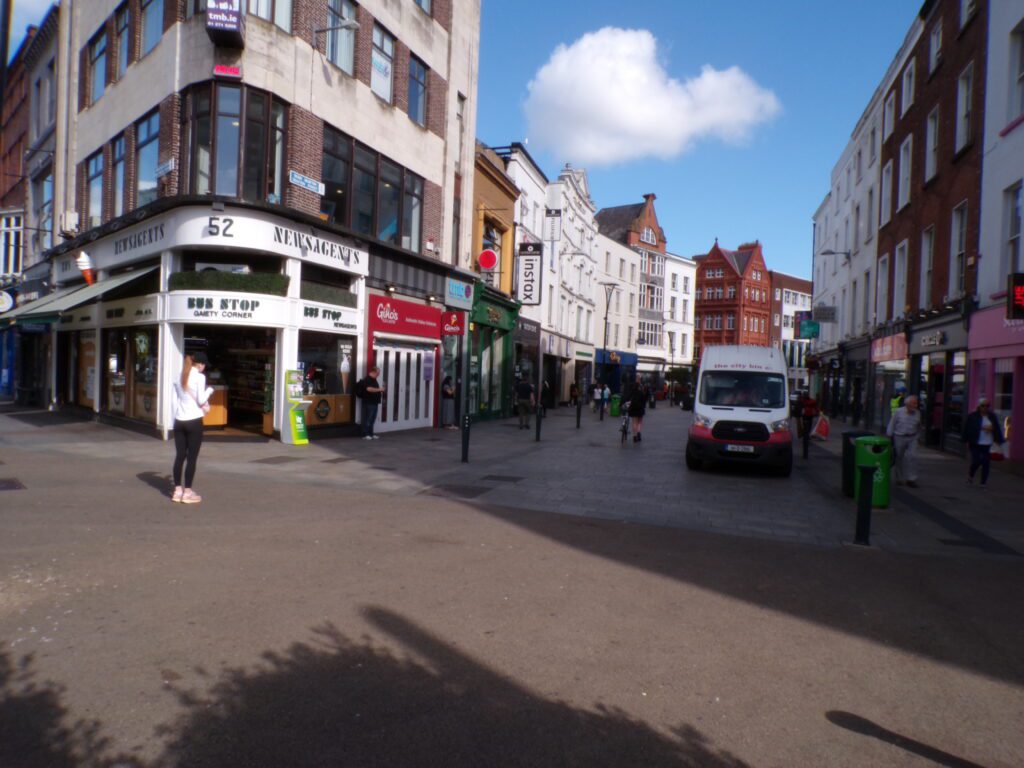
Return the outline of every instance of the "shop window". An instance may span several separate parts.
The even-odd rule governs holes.
[[[87,215],[87,224],[88,228],[99,226],[102,222],[103,212],[102,206],[103,180],[103,152],[97,152],[86,161],[86,170],[87,184],[86,189],[87,199],[84,207]]]
[[[298,365],[303,375],[303,394],[310,402],[306,412],[306,423],[309,428],[319,428],[354,422],[354,404],[353,391],[355,380],[356,338],[309,331],[299,331]]]
[[[142,45],[141,56],[148,54],[159,42],[163,34],[164,0],[141,0]]]
[[[279,203],[283,194],[286,132],[285,105],[264,92],[240,86],[218,83],[202,85],[193,90],[191,114],[192,189],[195,194],[214,194],[261,202]]]
[[[134,418],[155,423],[157,414],[158,358],[158,334],[156,328],[137,328],[130,331],[130,340],[131,374],[129,384],[128,402],[131,410],[130,415]]]
[[[107,411],[115,414],[126,415],[129,395],[128,382],[128,331],[121,329],[113,329],[106,332],[104,350],[105,354],[103,402]]]
[[[159,160],[159,112],[155,111],[136,124],[136,206],[140,207],[157,200],[157,180],[156,173]]]

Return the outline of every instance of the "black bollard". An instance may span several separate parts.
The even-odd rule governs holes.
[[[539,402],[536,409],[536,432],[535,441],[540,441],[541,437],[541,423],[543,416],[543,408]]]
[[[803,418],[803,428],[802,451],[804,460],[808,459],[809,455],[810,436],[813,419]]]
[[[468,463],[469,451],[470,429],[470,417],[467,413],[463,418],[462,435],[462,463]]]
[[[576,408],[576,428],[578,429],[580,428],[582,407],[582,401],[579,399],[577,399]]]
[[[599,420],[602,421],[604,420],[604,402],[603,400],[598,403],[599,416]]]
[[[869,546],[873,490],[873,479],[877,466],[862,465],[857,468],[860,473],[860,494],[858,500],[858,505],[854,543],[858,545]]]

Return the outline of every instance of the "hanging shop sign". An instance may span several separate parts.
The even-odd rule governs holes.
[[[466,312],[445,311],[442,316],[442,336],[462,336],[466,328]]]
[[[812,308],[812,318],[817,321],[822,322],[836,322],[837,310],[835,306],[828,306],[820,305]]]
[[[561,209],[553,208],[545,208],[544,240],[555,241],[560,240],[561,236]]]
[[[515,309],[510,309],[485,301],[480,301],[475,305],[471,314],[471,321],[477,323],[510,331],[515,328],[517,313]]]
[[[212,213],[209,207],[188,206],[146,221],[89,244],[89,253],[94,269],[106,270],[175,248],[208,249],[212,247],[247,250],[280,255],[358,275],[368,275],[369,259],[368,251],[351,240],[273,214],[232,208]],[[74,255],[62,257],[58,270],[58,282],[67,282],[74,278]]]
[[[535,243],[520,243],[518,251],[516,269],[516,297],[523,305],[532,306],[539,305],[541,301],[542,259],[542,245]]]
[[[242,0],[208,0],[206,7],[206,30],[209,38],[217,47],[244,49],[245,15],[241,8]]]
[[[467,310],[472,309],[474,296],[472,284],[449,277],[446,280],[446,297],[445,302],[447,306]]]
[[[0,313],[6,312],[14,307],[14,301],[12,296],[6,292],[0,292]]]
[[[908,346],[906,338],[904,334],[896,334],[872,340],[871,359],[873,363],[901,360],[907,359],[908,353]]]
[[[492,249],[485,249],[478,255],[478,265],[482,271],[489,272],[495,270],[498,266],[500,260],[498,254]]]
[[[368,300],[368,316],[367,323],[369,332],[378,332],[432,339],[439,339],[441,335],[441,324],[442,314],[440,308],[414,303],[389,296],[369,295]]]
[[[1008,275],[1007,292],[1006,318],[1012,320],[1024,320],[1024,273],[1013,273]]]

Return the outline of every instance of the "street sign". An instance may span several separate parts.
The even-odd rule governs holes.
[[[799,339],[815,339],[820,337],[820,326],[819,322],[812,320],[804,320],[800,322],[799,329]]]
[[[523,305],[532,306],[539,305],[541,301],[541,287],[542,245],[535,243],[520,243],[517,259],[516,297]]]
[[[835,306],[829,306],[819,305],[812,308],[812,316],[814,320],[821,322],[836,322],[836,317],[837,311]]]
[[[325,185],[321,182],[299,173],[297,171],[291,170],[289,173],[289,179],[290,183],[317,194],[321,195],[325,195]]]
[[[1013,273],[1008,275],[1006,319],[1010,320],[1020,320],[1024,319],[1024,273]]]
[[[176,161],[174,157],[172,157],[164,162],[159,164],[156,168],[156,173],[155,171],[156,178],[160,178],[176,169]]]

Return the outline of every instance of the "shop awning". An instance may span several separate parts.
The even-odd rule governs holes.
[[[26,320],[31,320],[37,315],[58,315],[101,297],[104,293],[143,277],[155,271],[159,267],[153,266],[144,269],[123,273],[99,282],[89,286],[82,287],[55,300],[26,313],[22,318]]]
[[[79,285],[69,288],[65,288],[18,307],[0,316],[0,323],[10,320],[12,322],[25,318],[29,315],[46,315],[51,314],[49,308],[56,302],[84,288],[84,286]]]

